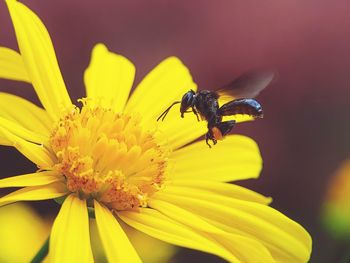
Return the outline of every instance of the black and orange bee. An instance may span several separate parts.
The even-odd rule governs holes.
[[[184,94],[181,101],[176,101],[171,105],[158,117],[157,121],[161,120],[163,121],[171,108],[175,105],[181,103],[180,110],[181,116],[183,119],[185,113],[192,112],[197,116],[198,121],[200,121],[199,114],[203,120],[207,121],[208,132],[206,134],[206,143],[210,148],[209,139],[213,142],[214,145],[226,135],[230,132],[236,122],[235,120],[222,121],[224,116],[232,116],[240,114],[247,115],[253,119],[262,118],[263,114],[262,106],[254,99],[272,80],[274,75],[272,72],[252,71],[242,75],[230,83],[224,86],[220,89],[216,91],[203,90],[196,92],[191,90]],[[220,106],[218,100],[225,97],[228,102]]]

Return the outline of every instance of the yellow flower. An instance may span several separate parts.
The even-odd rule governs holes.
[[[134,80],[135,68],[129,60],[111,52],[101,43],[93,49],[91,62],[84,75],[87,97],[81,100],[81,109],[72,104],[63,81],[48,32],[38,17],[24,5],[13,0],[6,0],[16,32],[20,53],[2,47],[0,51],[0,77],[28,82],[32,84],[44,108],[40,108],[25,100],[10,94],[0,93],[0,143],[14,147],[39,167],[36,173],[10,177],[0,181],[0,187],[24,187],[0,199],[0,205],[21,201],[50,199],[66,196],[51,232],[49,258],[53,262],[93,262],[93,257],[90,244],[88,207],[93,207],[99,234],[107,257],[110,262],[141,262],[138,255],[119,222],[123,221],[128,225],[155,238],[180,246],[191,248],[214,254],[231,262],[307,262],[311,251],[311,237],[300,225],[268,206],[270,199],[247,189],[225,182],[258,177],[262,163],[258,147],[251,139],[236,135],[230,136],[210,150],[203,141],[184,146],[205,133],[205,123],[197,125],[195,115],[181,119],[176,112],[170,112],[166,122],[158,124],[155,120],[165,108],[189,89],[197,90],[188,70],[176,57],[170,57],[162,62],[146,76],[129,98],[129,93]]]

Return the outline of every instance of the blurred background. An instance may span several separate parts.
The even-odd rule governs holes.
[[[277,76],[272,84],[258,98],[264,107],[265,119],[237,125],[233,132],[250,136],[258,142],[264,159],[264,168],[260,179],[238,183],[274,198],[272,206],[303,225],[313,236],[313,250],[311,262],[340,262],[350,249],[343,240],[338,238],[325,228],[320,216],[330,181],[343,161],[350,157],[350,100],[350,2],[346,0],[284,0],[272,0],[168,1],[161,0],[153,1],[105,1],[69,0],[53,1],[33,0],[24,2],[40,16],[50,32],[64,79],[74,100],[84,95],[83,72],[89,63],[91,48],[98,42],[104,42],[110,50],[128,57],[137,67],[136,83],[161,60],[172,55],[179,56],[190,69],[194,79],[201,89],[214,89],[230,81],[245,71],[254,68],[274,68],[277,72]],[[1,177],[34,171],[34,167],[13,149],[2,147],[0,151]],[[5,4],[0,1],[0,45],[17,49],[15,36]],[[216,257],[189,250],[178,250],[167,262],[223,262]],[[38,102],[33,90],[26,84],[0,80],[0,90],[13,93]],[[50,201],[41,204],[31,203],[32,209],[43,217],[56,216],[58,205]]]

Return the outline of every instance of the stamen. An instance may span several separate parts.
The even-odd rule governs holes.
[[[83,105],[81,109],[76,107],[62,115],[51,135],[51,146],[58,160],[54,168],[66,177],[68,189],[72,192],[77,192],[81,197],[97,199],[112,209],[123,210],[147,206],[148,197],[160,189],[164,180],[164,174],[167,163],[167,153],[157,142],[152,132],[143,130],[139,123],[141,118],[139,115],[117,113],[110,109],[101,107],[97,103],[82,99]]]

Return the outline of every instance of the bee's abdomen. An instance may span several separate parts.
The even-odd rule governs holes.
[[[238,99],[229,102],[220,107],[218,111],[218,114],[222,116],[226,116],[240,114],[245,114],[251,116],[255,118],[262,118],[263,116],[263,111],[261,105],[254,99]]]

